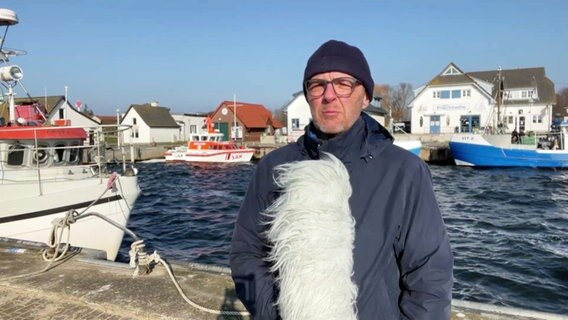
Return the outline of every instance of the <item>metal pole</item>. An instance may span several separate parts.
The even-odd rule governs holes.
[[[64,87],[65,91],[65,105],[63,106],[64,110],[63,117],[65,119],[67,119],[67,111],[68,95],[68,86],[66,86]]]
[[[234,116],[232,129],[233,141],[237,141],[236,140],[238,136],[237,134],[236,117],[236,111],[237,113],[236,104],[236,94],[234,94],[234,105],[233,114]]]
[[[14,95],[12,86],[9,86],[8,89],[8,94],[9,110],[10,123],[15,123],[15,108]]]

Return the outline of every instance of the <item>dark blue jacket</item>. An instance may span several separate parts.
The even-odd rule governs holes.
[[[329,140],[319,140],[311,132],[311,125],[306,128],[306,134],[295,143],[278,149],[268,154],[259,162],[239,212],[233,236],[230,258],[230,265],[238,296],[256,319],[278,319],[278,312],[273,305],[278,292],[264,259],[268,251],[263,237],[264,225],[261,213],[278,197],[273,177],[273,168],[279,164],[301,160],[317,159],[320,152],[329,152],[341,159],[348,171],[353,192],[349,201],[352,213],[356,221],[356,233],[354,247],[354,280],[358,287],[357,307],[359,319],[428,319],[437,320],[450,319],[451,292],[453,276],[453,258],[446,229],[435,196],[428,167],[420,158],[394,145],[390,134],[374,120],[363,113],[350,130]],[[326,185],[321,185],[321,192],[325,193]]]

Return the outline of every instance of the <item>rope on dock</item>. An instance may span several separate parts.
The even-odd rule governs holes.
[[[199,310],[209,313],[218,315],[235,316],[250,316],[250,313],[246,311],[224,311],[216,310],[201,306],[194,302],[186,296],[178,282],[175,277],[171,268],[167,262],[160,258],[159,257],[159,262],[164,266],[176,288],[184,300],[193,307]]]
[[[135,277],[141,275],[149,274],[158,263],[164,266],[171,280],[181,296],[188,304],[197,309],[212,314],[230,316],[250,316],[250,313],[243,311],[224,311],[207,308],[196,303],[189,298],[184,292],[174,275],[170,265],[158,255],[157,251],[150,255],[147,254],[145,250],[145,245],[143,240],[137,240],[131,244],[131,250],[129,251],[130,261],[130,266],[136,268],[133,276]]]

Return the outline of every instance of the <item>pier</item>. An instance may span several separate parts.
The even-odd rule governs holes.
[[[184,319],[198,320],[249,319],[248,316],[218,314],[223,312],[246,311],[236,296],[229,269],[222,267],[197,264],[185,262],[170,262],[175,278],[181,289],[190,300],[197,305],[211,310],[217,314],[203,311],[186,302],[177,289],[164,266],[158,264],[150,274],[134,276],[134,269],[127,264],[102,260],[100,251],[83,250],[64,262],[55,262],[48,271],[40,272],[49,264],[42,260],[40,251],[44,246],[34,243],[0,238],[0,319],[9,319],[36,320],[43,319],[96,319],[119,320],[158,319],[180,320]],[[491,305],[460,300],[453,300],[452,305],[452,320],[502,320],[506,319],[523,320],[568,320],[567,316]]]

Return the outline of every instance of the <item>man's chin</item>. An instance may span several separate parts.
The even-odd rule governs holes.
[[[345,127],[341,125],[337,124],[317,124],[316,122],[316,127],[323,133],[327,134],[328,135],[336,135],[341,133],[345,131]]]

